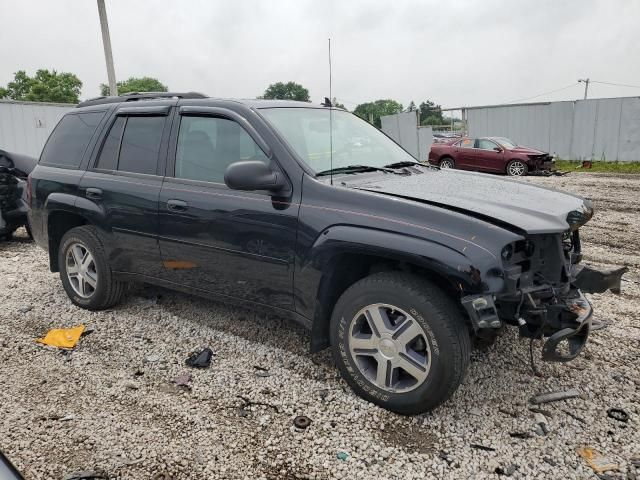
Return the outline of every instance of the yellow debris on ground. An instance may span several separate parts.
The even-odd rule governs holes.
[[[70,349],[75,347],[85,328],[84,324],[79,326],[67,329],[53,329],[48,332],[44,338],[37,339],[36,342],[46,345],[62,348],[66,348]]]
[[[584,447],[577,450],[578,454],[583,458],[596,473],[602,473],[606,471],[613,471],[618,470],[619,467],[617,463],[615,463],[604,457],[592,448],[590,447]]]

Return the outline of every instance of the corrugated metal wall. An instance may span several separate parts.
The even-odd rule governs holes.
[[[397,142],[415,158],[419,160],[426,160],[430,147],[433,142],[432,127],[418,127],[418,111],[406,112],[381,117],[381,130]]]
[[[584,160],[631,161],[640,161],[640,97],[624,97],[623,98],[597,99],[521,105],[468,108],[466,112],[469,136],[505,136],[520,144],[547,151],[564,159]]]
[[[75,105],[56,104],[46,103],[5,101],[0,100],[0,149],[12,152],[25,154],[38,157],[50,133],[64,114],[75,107]]]

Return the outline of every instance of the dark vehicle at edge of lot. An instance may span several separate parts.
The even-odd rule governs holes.
[[[512,176],[521,176],[546,172],[551,172],[555,170],[555,162],[552,156],[547,153],[531,148],[517,145],[512,141],[503,137],[492,137],[470,138],[466,137],[455,141],[450,141],[433,144],[428,157],[429,163],[444,168],[452,168],[490,173],[502,173]]]
[[[4,238],[9,239],[14,231],[23,226],[30,232],[28,222],[27,177],[37,163],[37,159],[30,156],[8,152],[0,149],[0,240]]]
[[[621,272],[603,274],[582,265],[579,229],[594,214],[590,202],[575,196],[491,176],[418,164],[406,151],[368,123],[341,109],[287,101],[213,99],[197,94],[166,93],[108,97],[87,101],[63,117],[50,137],[30,178],[30,218],[35,240],[49,252],[50,270],[59,273],[66,292],[74,304],[94,310],[111,307],[120,299],[127,281],[141,281],[288,316],[310,329],[312,352],[331,346],[336,363],[347,383],[363,398],[399,413],[410,414],[432,409],[450,397],[460,383],[469,364],[472,337],[491,341],[504,324],[515,325],[524,337],[548,337],[542,351],[546,360],[567,361],[577,356],[587,340],[593,308],[580,291],[619,290]]]

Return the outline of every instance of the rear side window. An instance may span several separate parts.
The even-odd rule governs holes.
[[[97,169],[112,170],[148,174],[156,174],[158,157],[165,120],[165,116],[136,116],[130,117],[118,116],[112,126],[103,143],[96,165]]]
[[[40,160],[40,164],[78,168],[82,160],[83,155],[98,125],[102,119],[105,112],[86,112],[88,113],[69,114],[62,118],[52,133],[43,150]]]

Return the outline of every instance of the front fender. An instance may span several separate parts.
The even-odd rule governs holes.
[[[431,271],[448,279],[458,290],[466,292],[482,291],[482,283],[480,275],[482,260],[475,261],[451,247],[438,242],[404,234],[378,229],[349,226],[334,226],[325,230],[318,238],[311,248],[307,264],[302,268],[302,272],[307,267],[322,268],[333,256],[344,253],[358,253],[411,264]]]

